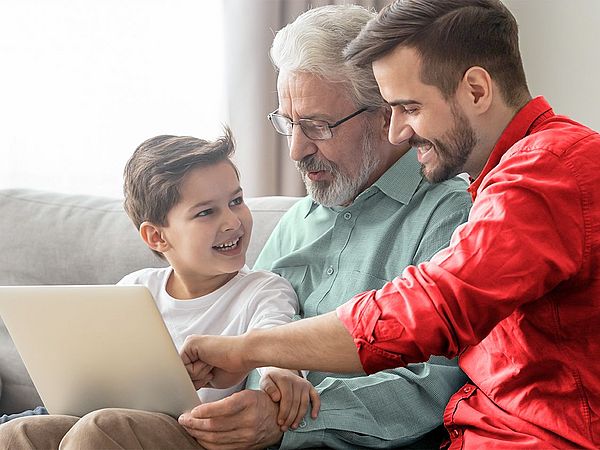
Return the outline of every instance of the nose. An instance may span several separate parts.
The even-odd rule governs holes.
[[[402,143],[406,141],[412,137],[415,133],[412,127],[408,124],[405,121],[399,114],[393,111],[390,120],[390,126],[388,136],[388,140],[393,144],[397,145]]]
[[[306,136],[299,125],[294,125],[292,129],[292,135],[288,137],[289,152],[290,158],[294,161],[299,161],[308,156],[317,152],[317,147],[314,142]]]
[[[224,210],[222,218],[221,231],[228,231],[237,230],[241,225],[241,221],[237,214],[229,208]]]

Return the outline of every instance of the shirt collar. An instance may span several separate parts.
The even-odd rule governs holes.
[[[423,178],[415,149],[410,149],[407,153],[400,158],[374,183],[374,186],[381,190],[387,196],[405,205],[408,204]]]
[[[410,149],[406,154],[401,157],[370,187],[357,196],[357,200],[367,192],[372,191],[372,187],[376,187],[387,196],[403,204],[408,204],[421,182],[423,178],[420,171],[420,167],[415,149]],[[311,201],[304,217],[306,218],[319,204],[313,201]]]
[[[509,123],[496,143],[482,171],[479,175],[471,184],[468,189],[474,201],[475,200],[478,189],[486,175],[495,167],[498,165],[503,155],[517,142],[526,136],[542,121],[554,114],[551,107],[544,97],[540,96],[529,101],[513,118]]]

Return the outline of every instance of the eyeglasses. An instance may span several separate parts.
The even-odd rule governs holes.
[[[306,137],[313,140],[324,140],[332,138],[332,129],[369,109],[364,107],[343,118],[332,124],[322,120],[300,119],[296,122],[285,116],[278,114],[274,111],[267,116],[277,133],[291,137],[294,125],[299,125]]]

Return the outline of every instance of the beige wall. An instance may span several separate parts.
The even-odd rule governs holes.
[[[503,0],[517,18],[520,28],[520,44],[531,95],[545,95],[557,113],[567,115],[595,129],[600,131],[600,0]]]

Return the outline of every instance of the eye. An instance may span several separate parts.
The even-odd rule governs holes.
[[[238,196],[240,197],[237,197],[230,202],[230,206],[236,206],[240,205],[244,203],[243,196]]]
[[[304,122],[305,127],[313,131],[320,132],[324,131],[328,127],[327,123],[320,121],[314,121],[308,120]]]
[[[207,216],[213,213],[213,209],[205,209],[207,210],[203,210],[197,213],[194,217],[202,217]]]
[[[401,111],[404,114],[408,115],[412,115],[418,112],[418,108],[414,106],[406,105],[400,105]]]

